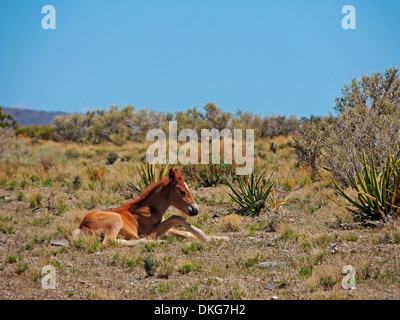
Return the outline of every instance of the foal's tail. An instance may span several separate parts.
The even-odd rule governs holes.
[[[72,231],[72,239],[73,241],[77,240],[82,237],[90,235],[94,234],[93,233],[91,229],[81,224],[79,228]]]
[[[82,230],[80,229],[74,229],[72,232],[72,240],[75,241],[75,240],[79,239],[82,234]]]

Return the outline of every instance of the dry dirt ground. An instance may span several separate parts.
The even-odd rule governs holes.
[[[259,141],[256,146],[257,166],[276,170],[276,198],[283,200],[290,194],[290,198],[279,208],[271,206],[256,217],[244,217],[235,213],[236,205],[228,198],[226,186],[191,189],[200,208],[200,214],[187,220],[209,234],[230,237],[228,242],[191,242],[171,237],[164,243],[155,242],[131,247],[120,247],[114,243],[104,247],[99,239],[88,238],[73,242],[69,239],[71,231],[78,226],[81,219],[89,210],[114,208],[125,200],[126,180],[137,178],[135,162],[143,156],[146,146],[135,144],[119,147],[109,145],[101,146],[87,146],[45,142],[30,147],[29,160],[18,164],[2,164],[0,170],[0,299],[269,299],[273,298],[284,299],[400,299],[400,225],[397,221],[387,226],[363,227],[354,224],[351,216],[343,206],[344,202],[336,194],[329,179],[324,177],[313,183],[305,171],[296,167],[294,153],[283,137],[276,141],[281,145],[276,155],[268,152],[269,141]],[[342,288],[342,267],[351,264],[356,270],[356,289],[347,291]],[[56,278],[56,289],[42,288],[42,268],[47,265],[54,267]],[[118,161],[112,165],[105,165],[108,151],[116,151],[120,157],[129,156],[129,161]],[[100,180],[92,179],[88,169],[102,167]],[[77,175],[81,178],[79,183],[72,183]],[[171,208],[167,215],[178,212]]]

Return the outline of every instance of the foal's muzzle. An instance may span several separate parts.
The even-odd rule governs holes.
[[[198,214],[199,210],[198,206],[195,204],[191,204],[193,205],[189,205],[188,208],[188,212],[190,216],[196,216]]]

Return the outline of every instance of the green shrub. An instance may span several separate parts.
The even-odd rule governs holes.
[[[353,206],[348,208],[355,216],[356,220],[381,220],[385,222],[393,218],[398,218],[400,211],[400,151],[395,157],[392,152],[387,159],[384,168],[378,171],[375,165],[374,156],[371,157],[371,165],[368,165],[365,154],[363,152],[362,168],[358,165],[354,166],[355,176],[348,175],[348,179],[357,193],[357,197],[349,197],[332,177],[332,179],[341,196],[345,198]]]
[[[190,264],[187,264],[183,265],[180,269],[179,267],[178,272],[182,274],[183,275],[187,274],[192,270],[192,266]]]
[[[19,191],[17,198],[18,201],[22,201],[25,200],[26,197],[25,196],[23,192],[21,191]]]
[[[266,201],[270,195],[272,189],[274,184],[272,180],[272,175],[267,179],[265,178],[266,170],[262,172],[258,170],[254,170],[249,176],[238,176],[237,181],[239,186],[236,186],[226,178],[226,180],[231,191],[229,194],[233,201],[240,205],[245,211],[241,212],[242,215],[258,215],[265,206]]]
[[[78,175],[76,175],[73,180],[72,183],[73,188],[74,190],[78,190],[81,186],[82,184],[82,180],[80,176]]]
[[[31,126],[21,126],[17,128],[15,133],[16,135],[20,135],[24,137],[27,137],[32,138],[32,143],[37,143],[39,139],[45,140],[49,140],[53,139],[53,127],[49,126],[48,126],[29,125]]]
[[[107,157],[107,164],[110,165],[114,164],[118,159],[118,154],[114,152],[110,152]]]
[[[316,180],[319,175],[320,169],[322,165],[322,150],[324,146],[324,138],[331,125],[334,120],[330,117],[324,119],[311,117],[311,120],[301,122],[298,126],[297,134],[293,136],[292,140],[290,144],[295,150],[299,164],[304,165],[309,172],[312,180]]]
[[[149,277],[154,275],[157,267],[159,263],[150,255],[147,255],[143,260],[143,265],[147,275]]]
[[[14,129],[18,126],[17,122],[11,115],[3,113],[2,111],[2,107],[0,107],[0,128],[10,128]]]
[[[28,264],[23,262],[19,262],[15,271],[15,273],[19,275],[25,272],[28,268]]]

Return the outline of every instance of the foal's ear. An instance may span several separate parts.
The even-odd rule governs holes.
[[[173,182],[176,180],[176,175],[175,170],[171,168],[169,171],[169,179],[172,183]]]

